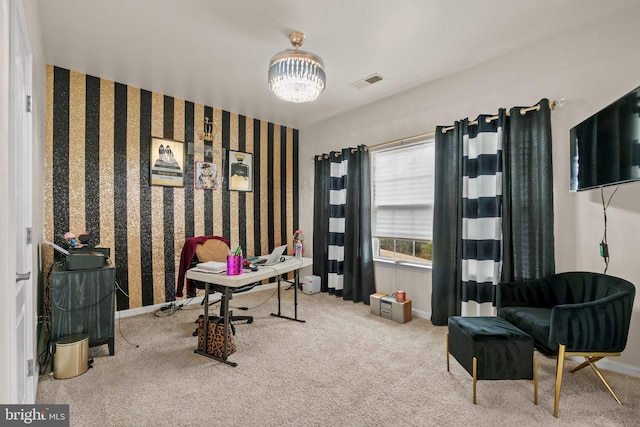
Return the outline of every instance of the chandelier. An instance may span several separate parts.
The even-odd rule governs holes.
[[[311,53],[297,49],[303,44],[304,34],[299,32],[293,32],[288,35],[291,43],[295,48],[282,51],[271,58],[268,75],[269,88],[277,97],[286,101],[299,103],[313,101],[324,91],[326,82],[324,64],[321,58]]]

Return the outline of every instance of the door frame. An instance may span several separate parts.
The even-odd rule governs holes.
[[[31,175],[33,164],[33,113],[26,110],[26,95],[32,96],[33,54],[23,8],[22,0],[2,0],[0,12],[2,55],[0,59],[0,91],[3,95],[0,104],[0,156],[1,182],[0,190],[2,205],[0,209],[0,231],[15,243],[0,248],[0,266],[2,271],[0,293],[0,347],[0,380],[7,385],[0,393],[0,402],[16,404],[26,404],[35,403],[38,377],[35,345],[35,300],[38,271],[33,256],[34,235],[29,245],[26,240],[26,227],[33,229],[33,183]],[[14,207],[17,191],[25,195],[21,203],[26,213],[25,228],[20,231],[24,251],[21,257],[16,256],[18,246],[15,241],[16,217],[21,214]],[[14,56],[15,40],[20,40],[24,68],[23,85],[19,91],[15,90],[17,77],[14,72],[17,62]],[[26,143],[18,150],[19,160],[15,159],[11,143],[19,133]],[[30,280],[16,283],[16,273],[27,272],[31,273]],[[17,260],[22,260],[22,264],[18,272]],[[16,129],[16,124],[24,124],[20,129]],[[31,375],[26,371],[29,365],[31,369]],[[18,300],[22,301],[19,308]]]

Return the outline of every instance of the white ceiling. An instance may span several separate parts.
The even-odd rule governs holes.
[[[637,4],[637,0],[473,0],[314,0],[37,0],[46,61],[50,64],[155,92],[299,129],[468,68]],[[269,60],[274,54],[291,47],[287,35],[294,30],[305,32],[306,38],[303,48],[324,58],[328,87],[315,102],[303,104],[292,104],[279,100],[269,91],[266,83]],[[374,73],[384,76],[382,81],[361,90],[349,85]]]

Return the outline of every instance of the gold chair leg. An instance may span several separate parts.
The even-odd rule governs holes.
[[[473,404],[476,404],[476,394],[477,376],[477,358],[473,356]]]
[[[609,384],[601,372],[597,367],[594,360],[599,360],[603,358],[601,357],[589,357],[591,358],[584,357],[586,358],[589,365],[600,379],[605,386],[617,402],[621,405],[622,403]]]
[[[560,343],[559,347],[557,359],[556,376],[555,387],[554,412],[553,414],[555,418],[558,418],[559,403],[563,371],[566,346],[561,344]]]
[[[585,358],[585,362],[570,370],[570,373],[574,373],[582,369],[587,366],[600,360],[604,357],[603,356],[595,357],[596,356],[592,357],[582,356]]]
[[[449,333],[447,332],[445,336],[446,344],[446,357],[447,369],[448,373],[450,371],[449,352]]]

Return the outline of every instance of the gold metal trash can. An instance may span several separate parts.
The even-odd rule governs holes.
[[[59,379],[68,379],[82,374],[88,370],[89,366],[88,354],[89,352],[89,341],[88,334],[74,334],[60,338],[55,342],[53,347],[54,357],[54,378]]]

